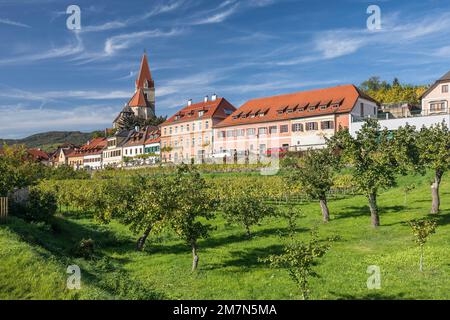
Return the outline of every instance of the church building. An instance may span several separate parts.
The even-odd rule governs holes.
[[[128,123],[132,122],[137,119],[141,121],[145,121],[154,118],[156,114],[155,111],[155,85],[150,70],[146,53],[144,53],[141,64],[138,76],[135,83],[135,92],[132,98],[128,102],[113,122],[113,128],[120,129],[125,129]]]

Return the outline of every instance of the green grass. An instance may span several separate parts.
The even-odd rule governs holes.
[[[56,219],[54,230],[42,225],[29,224],[12,217],[9,222],[0,226],[0,299],[72,299],[153,298],[176,299],[299,299],[299,293],[284,269],[270,269],[257,259],[282,251],[283,240],[280,236],[287,226],[286,221],[273,218],[252,229],[254,236],[248,241],[241,227],[227,225],[220,216],[212,223],[218,227],[208,239],[199,241],[200,264],[198,272],[190,274],[191,261],[190,248],[169,233],[151,237],[144,252],[134,252],[136,236],[117,221],[105,226],[95,224],[89,215],[68,215]],[[321,237],[340,235],[341,239],[333,243],[331,249],[315,268],[320,277],[311,280],[311,299],[450,299],[450,178],[447,174],[441,186],[442,212],[437,216],[438,226],[436,234],[432,235],[425,248],[425,271],[419,272],[419,252],[413,241],[412,233],[406,221],[427,216],[431,205],[428,177],[401,177],[399,187],[382,192],[379,197],[382,227],[375,229],[371,227],[366,198],[359,196],[330,202],[331,222],[325,225],[321,223],[320,209],[317,203],[299,205],[304,215],[297,220],[298,227],[297,234],[300,239],[307,239],[312,228],[318,226]],[[73,246],[83,238],[95,239],[96,253],[94,259],[88,260],[71,256]],[[82,270],[82,289],[76,292],[65,289],[66,269],[69,264],[78,264]],[[368,290],[366,284],[369,275],[365,272],[370,264],[381,267],[381,290]],[[411,183],[418,185],[408,196],[405,206],[402,186]],[[131,287],[144,287],[149,291],[135,293],[123,288],[125,281]],[[125,278],[118,286],[115,282],[118,277]],[[265,179],[256,175],[254,179]]]

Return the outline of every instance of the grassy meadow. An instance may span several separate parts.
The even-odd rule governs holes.
[[[11,217],[0,225],[0,299],[299,299],[300,294],[284,269],[270,269],[257,259],[282,251],[287,229],[287,221],[280,218],[268,218],[261,225],[252,228],[253,237],[248,240],[242,227],[227,224],[220,214],[211,223],[218,227],[209,238],[199,242],[199,269],[195,274],[190,271],[192,258],[190,248],[169,232],[149,237],[144,252],[135,252],[135,243],[138,236],[130,232],[127,227],[115,221],[106,226],[95,223],[90,214],[79,212],[63,212],[56,217],[53,226],[27,223],[18,218]],[[399,187],[383,191],[378,199],[382,225],[377,229],[371,228],[369,211],[366,198],[361,195],[328,202],[332,220],[327,224],[322,224],[319,203],[311,202],[296,205],[303,215],[297,220],[297,238],[308,239],[311,228],[318,227],[320,237],[339,235],[339,239],[333,243],[330,251],[320,260],[315,269],[320,276],[311,280],[311,299],[450,299],[450,177],[445,175],[441,189],[441,213],[436,216],[438,227],[425,246],[424,273],[419,272],[419,250],[413,241],[413,236],[407,221],[427,216],[431,206],[430,176],[411,176],[399,178]],[[83,239],[95,240],[95,256],[91,259],[76,258],[72,253],[74,245]],[[66,267],[74,264],[80,266],[82,275],[81,290],[66,290]],[[381,268],[381,290],[367,290],[367,267],[374,264]],[[404,186],[413,183],[418,186],[408,194],[405,203]],[[255,175],[255,179],[265,179]]]

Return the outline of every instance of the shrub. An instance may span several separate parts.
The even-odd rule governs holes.
[[[94,249],[95,245],[94,240],[90,239],[82,239],[75,247],[73,250],[73,254],[78,257],[83,257],[81,258],[89,259],[93,257],[94,253]]]
[[[29,193],[27,202],[25,204],[13,203],[12,206],[12,213],[18,216],[22,217],[26,220],[36,222],[45,222],[47,223],[56,212],[57,208],[57,201],[55,196],[52,192],[41,190],[36,187],[31,188]]]

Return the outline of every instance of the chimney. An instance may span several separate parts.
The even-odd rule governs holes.
[[[186,105],[191,106],[192,104],[192,99],[189,99],[188,102],[188,104]]]
[[[211,98],[211,101],[216,101],[217,99],[217,94],[214,93]]]
[[[209,97],[208,96],[207,94],[204,98],[204,101],[205,103],[208,102]]]

